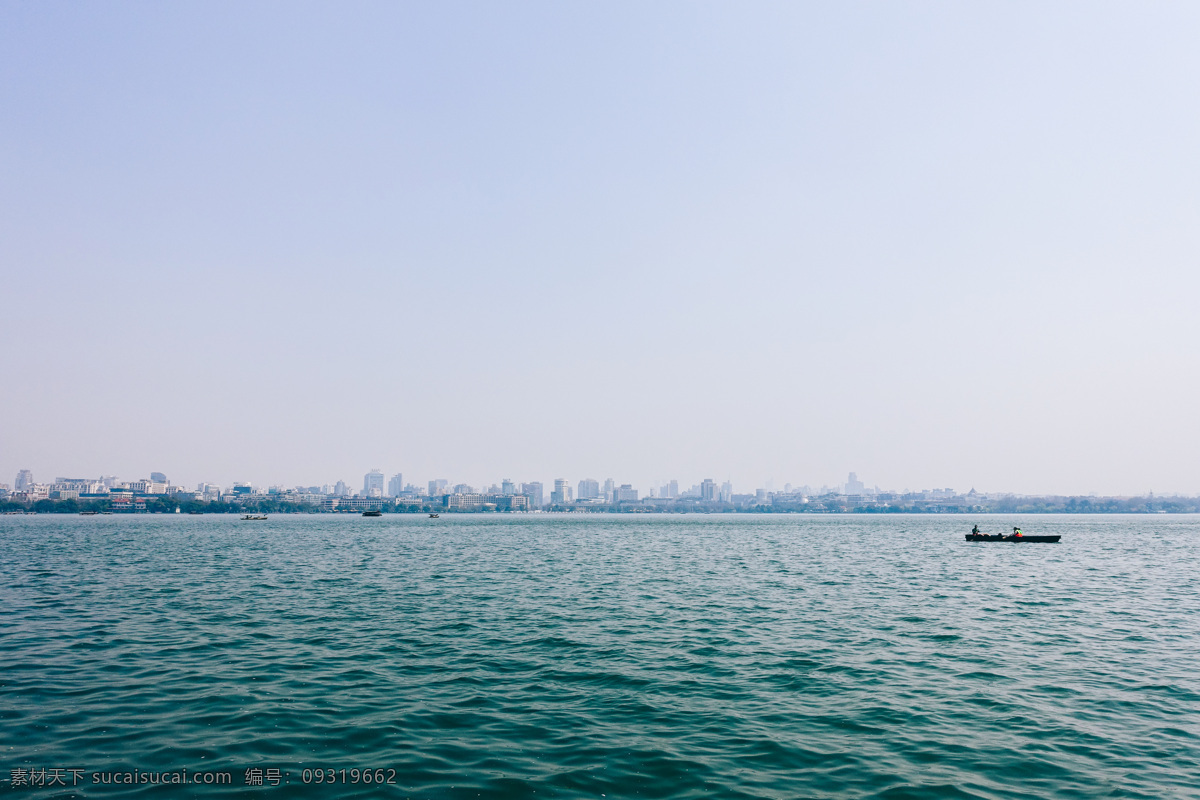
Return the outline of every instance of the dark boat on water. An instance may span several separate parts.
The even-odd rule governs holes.
[[[379,510],[367,510],[362,513],[362,517],[383,517],[383,512]]]
[[[966,541],[995,542],[1038,543],[1058,543],[1061,537],[1060,535],[1025,535],[1021,536],[998,534],[993,535],[985,534],[965,534]]]

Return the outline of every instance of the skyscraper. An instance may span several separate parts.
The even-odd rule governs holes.
[[[571,490],[566,479],[559,479],[554,480],[554,488],[551,494],[551,505],[565,505],[570,503],[572,499],[571,494]]]
[[[700,500],[707,502],[712,502],[716,500],[716,487],[715,482],[711,479],[707,478],[702,481],[700,488]]]
[[[392,497],[399,497],[403,491],[403,482],[402,473],[397,473],[388,480],[388,495]]]
[[[384,475],[380,469],[374,468],[364,476],[363,496],[382,496],[384,488]],[[379,494],[373,495],[372,490],[376,490]]]
[[[26,469],[22,469],[17,474],[14,485],[15,491],[20,492],[26,491],[32,488],[34,484],[33,478],[31,470]]]
[[[448,479],[436,479],[428,482],[428,494],[432,497],[436,497],[444,495],[448,483]]]
[[[514,482],[510,479],[502,479],[501,488],[501,494],[507,496],[516,494],[516,488]]]
[[[588,500],[600,497],[600,486],[599,482],[593,479],[584,479],[578,482],[577,497],[580,500]]]
[[[541,482],[530,482],[521,484],[521,493],[529,498],[529,505],[531,509],[536,509],[540,510],[544,505],[544,501],[543,486]]]
[[[350,492],[348,487],[343,480],[338,480],[334,488],[334,494],[340,497],[348,496]]]

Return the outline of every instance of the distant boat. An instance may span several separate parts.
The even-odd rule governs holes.
[[[362,513],[362,517],[382,517],[383,513],[381,510],[367,510]]]
[[[1060,541],[1061,535],[1027,535],[1019,536],[999,534],[994,535],[984,534],[965,534],[966,541],[989,542],[1039,543],[1056,543]]]
[[[439,518],[439,514],[435,513],[430,513],[428,518],[434,519]]]
[[[241,518],[241,521],[264,521],[269,518],[265,515],[246,515]]]
[[[90,511],[83,511],[79,512],[80,514],[81,515],[86,516],[95,515],[99,512],[92,510]]]

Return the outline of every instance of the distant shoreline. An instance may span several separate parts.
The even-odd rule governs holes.
[[[632,515],[677,516],[687,514],[707,515],[792,514],[820,516],[839,515],[879,516],[904,514],[977,516],[1003,514],[1085,515],[1104,514],[1146,515],[1151,514],[1200,514],[1200,498],[1135,498],[1007,497],[995,502],[972,505],[919,503],[857,506],[821,497],[808,503],[782,506],[758,505],[735,507],[720,504],[682,503],[670,507],[641,505],[552,507],[534,511],[464,510],[448,509],[439,501],[390,503],[381,501],[379,508],[384,514],[478,516],[523,515],[587,516]],[[188,500],[177,501],[168,496],[157,495],[140,498],[134,509],[114,510],[107,500],[39,500],[28,504],[0,500],[0,514],[78,514],[85,512],[119,515],[138,514],[307,514],[358,516],[362,510],[327,510],[310,503],[292,503],[264,498],[229,503]]]

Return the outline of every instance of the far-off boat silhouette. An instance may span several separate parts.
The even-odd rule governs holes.
[[[978,526],[975,526],[971,533],[965,535],[965,541],[993,542],[1034,543],[1056,543],[1060,541],[1061,535],[1036,535],[1028,536],[1024,535],[1020,528],[1014,526],[1012,534],[986,534],[979,531]]]

